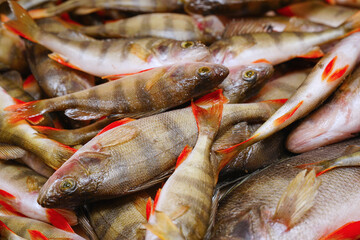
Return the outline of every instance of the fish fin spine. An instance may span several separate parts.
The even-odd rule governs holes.
[[[192,149],[193,148],[188,145],[186,145],[179,156],[176,163],[175,169],[188,157],[192,150]]]
[[[74,231],[71,227],[69,223],[64,216],[57,212],[56,210],[52,209],[46,209],[46,215],[50,223],[54,226],[62,230],[69,232],[74,233]]]
[[[108,125],[99,132],[96,136],[103,134],[103,133],[108,131],[116,127],[126,124],[135,120],[136,119],[129,118],[126,118],[119,120],[112,123]]]
[[[29,233],[30,237],[31,240],[48,240],[48,238],[39,231],[37,230],[33,230],[27,229],[28,233]]]
[[[333,232],[327,235],[320,238],[319,240],[336,240],[355,239],[359,239],[360,237],[360,221],[354,221],[352,222],[346,223],[346,224],[337,229]]]
[[[280,223],[285,225],[289,231],[306,213],[313,205],[316,194],[321,182],[317,177],[316,179],[315,171],[313,170],[307,173],[307,170],[303,170],[297,174],[295,178],[291,181],[282,195],[277,205],[274,215],[272,216],[272,220]]]
[[[8,1],[10,7],[15,15],[17,19],[18,20],[12,20],[5,23],[4,24],[5,27],[9,30],[29,40],[37,43],[38,42],[38,38],[41,32],[40,28],[38,26],[25,9],[20,6],[16,1]]]

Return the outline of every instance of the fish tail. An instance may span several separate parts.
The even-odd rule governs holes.
[[[25,9],[20,6],[17,2],[13,1],[9,1],[10,8],[11,8],[17,19],[18,20],[12,20],[4,23],[4,26],[9,30],[29,40],[37,43],[40,37],[42,32],[38,25],[36,23],[31,17]]]
[[[346,33],[346,35],[352,34],[352,33],[360,31],[360,11],[359,11],[345,21],[341,26],[342,27],[343,27]]]
[[[204,108],[199,106],[193,102],[192,103],[192,110],[196,120],[199,132],[199,135],[208,135],[213,138],[216,134],[219,128],[222,116],[223,104],[223,103],[220,99],[224,98],[223,97],[222,93],[222,89],[219,90],[215,91],[214,93],[209,100],[210,104],[211,104],[209,108]]]
[[[40,100],[36,100],[38,101],[34,101],[17,104],[6,107],[6,108],[3,109],[10,112],[9,122],[11,123],[15,123],[16,122],[24,119],[36,117],[46,112],[46,111],[43,107],[42,101]]]

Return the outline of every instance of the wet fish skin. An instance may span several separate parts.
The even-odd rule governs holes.
[[[299,153],[309,151],[317,148],[323,146],[342,141],[343,140],[354,137],[360,130],[360,126],[358,120],[360,116],[360,112],[358,110],[360,87],[360,68],[357,68],[344,82],[329,101],[305,118],[289,135],[286,143],[287,149],[292,152]]]
[[[235,66],[229,69],[229,75],[225,79],[219,86],[221,89],[222,87],[224,96],[229,100],[229,103],[237,103],[244,102],[258,91],[266,82],[272,75],[274,71],[274,69],[271,64],[265,63],[256,63],[252,64],[246,65],[241,65]]]
[[[188,101],[192,98],[199,96],[210,91],[220,84],[228,74],[228,69],[221,65],[209,63],[185,63],[156,68],[145,72],[121,78],[121,80],[113,81],[85,90],[50,99],[41,100],[8,108],[6,109],[13,112],[14,121],[22,118],[41,114],[47,112],[65,110],[65,115],[76,120],[88,120],[95,119],[113,114],[122,117],[144,116],[163,111],[169,108],[177,106]]]
[[[85,201],[92,201],[96,199],[112,198],[140,190],[144,185],[149,186],[158,182],[162,175],[174,167],[176,159],[186,144],[191,146],[195,144],[197,133],[196,123],[190,108],[186,108],[167,112],[136,120],[110,130],[92,139],[86,144],[60,169],[54,173],[43,187],[38,199],[40,205],[48,207],[69,207],[78,205]],[[265,121],[280,105],[265,102],[253,104],[225,104],[220,132],[237,122],[244,121]],[[73,187],[68,192],[65,188],[61,191],[59,186],[67,182]]]
[[[80,240],[85,240],[84,238],[74,233],[67,232],[60,229],[56,228],[49,224],[33,219],[23,217],[15,216],[8,216],[0,215],[0,220],[13,231],[18,235],[27,239],[31,239],[29,234],[27,230],[31,229],[39,231],[49,239],[59,239]]]
[[[321,24],[317,24],[305,19],[297,17],[292,17],[276,16],[274,17],[250,18],[242,18],[234,20],[227,24],[222,37],[227,38],[243,34],[247,34],[259,32],[318,32],[323,31],[330,28]]]
[[[92,40],[69,40],[47,32],[43,31],[20,5],[13,1],[8,1],[17,19],[4,23],[5,27],[14,31],[29,39],[42,45],[54,52],[52,58],[67,65],[99,77],[128,73],[133,73],[152,68],[182,62],[193,62],[206,61],[210,56],[209,51],[205,45],[199,42],[187,41],[179,41],[168,39],[151,38],[135,39],[137,40],[124,39],[96,41]]]
[[[8,197],[5,195],[1,195],[0,199],[11,206],[18,212],[28,217],[49,223],[51,218],[49,217],[51,213],[46,209],[42,207],[36,202],[40,188],[48,180],[25,166],[9,161],[4,162],[0,161],[0,179],[1,177],[0,189],[12,195],[12,197]],[[59,214],[66,218],[70,225],[77,225],[77,217],[73,211],[59,209],[59,211],[53,209]]]
[[[0,142],[18,146],[35,154],[41,158],[47,165],[55,169],[59,168],[74,152],[74,150],[68,147],[57,142],[39,135],[26,121],[20,121],[17,123],[8,123],[8,115],[2,109],[6,107],[15,103],[11,97],[0,87],[0,114],[1,118],[0,125]]]
[[[230,38],[216,41],[209,48],[213,58],[213,62],[222,64],[228,67],[231,67],[241,62],[241,64],[246,64],[260,62],[266,62],[275,65],[286,61],[296,57],[307,57],[312,58],[317,57],[321,57],[322,53],[318,47],[318,45],[346,36],[345,34],[357,28],[360,22],[360,14],[355,14],[354,16],[347,20],[344,24],[337,28],[327,30],[315,33],[293,32],[282,32],[260,33],[244,34],[240,36],[234,36]]]
[[[320,161],[339,157],[344,154],[343,150],[349,145],[359,145],[359,139],[358,139],[322,148],[287,159],[271,166],[257,173],[252,175],[242,183],[233,188],[221,202],[217,213],[215,230],[212,239],[313,239],[317,239],[337,229],[346,223],[360,219],[360,214],[356,206],[356,202],[358,202],[360,189],[356,186],[354,188],[353,181],[360,180],[360,173],[358,168],[343,168],[334,170],[318,177],[321,183],[316,195],[314,204],[310,209],[292,228],[288,229],[280,223],[269,221],[262,229],[260,221],[264,221],[273,215],[276,207],[280,198],[290,181],[302,170],[296,167],[298,165]]]
[[[247,16],[261,15],[270,10],[273,10],[281,7],[295,2],[299,2],[299,0],[264,0],[256,1],[236,0],[238,1],[228,0],[223,1],[217,0],[185,0],[185,9],[187,12],[200,14],[204,15],[213,14],[217,14],[236,17]]]
[[[79,8],[102,9],[115,9],[124,11],[137,12],[169,12],[181,9],[183,5],[181,0],[169,0],[171,1],[163,0],[158,1],[152,0],[142,0],[138,1],[130,0],[116,0],[111,2],[104,0],[86,1],[88,0],[71,0],[63,3],[57,6],[45,9],[38,9],[32,12],[32,17],[37,18],[49,17],[53,16],[69,11]]]

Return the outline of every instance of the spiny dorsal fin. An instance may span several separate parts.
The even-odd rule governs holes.
[[[178,158],[176,164],[175,169],[188,157],[192,150],[192,149],[193,148],[188,145],[186,145],[181,153]]]
[[[281,197],[278,203],[275,213],[272,218],[273,220],[281,223],[287,226],[288,230],[289,229],[294,226],[304,215],[313,205],[316,194],[321,182],[317,177],[316,179],[315,171],[313,170],[306,174],[306,170],[303,170],[290,182],[287,188]]]

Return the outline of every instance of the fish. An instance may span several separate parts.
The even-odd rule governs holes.
[[[17,121],[22,119],[36,116],[48,112],[65,110],[65,115],[75,120],[85,120],[98,119],[105,116],[112,115],[120,117],[137,117],[149,115],[180,105],[188,101],[194,97],[200,96],[210,91],[220,84],[228,74],[228,69],[221,65],[209,63],[189,63],[170,65],[157,68],[141,73],[124,77],[119,80],[106,83],[87,89],[77,92],[54,98],[35,101],[8,107],[5,110],[12,112],[10,121]]]
[[[217,16],[213,15],[204,17],[200,16],[190,16],[185,14],[173,13],[153,13],[149,14],[142,14],[132,17],[109,22],[104,24],[91,26],[73,26],[73,28],[87,35],[99,37],[133,38],[150,37],[155,37],[172,39],[180,41],[201,41],[207,43],[213,42],[221,37],[225,27],[221,20]]]
[[[179,10],[183,7],[182,1],[178,0],[163,1],[165,0],[158,1],[140,0],[142,1],[126,0],[118,0],[109,2],[104,0],[98,0],[91,2],[84,0],[70,0],[56,6],[48,8],[42,9],[35,9],[31,11],[31,16],[34,18],[41,18],[50,17],[79,8],[86,9],[92,9],[96,10],[107,9],[115,9],[123,11],[136,12],[145,12],[143,13],[152,12],[169,12]]]
[[[143,240],[145,237],[146,230],[142,225],[147,222],[147,213],[146,209],[149,198],[154,197],[156,192],[159,187],[158,185],[155,186],[145,190],[115,199],[105,200],[90,204],[87,205],[89,220],[95,231],[99,239],[112,239],[125,240],[130,239]]]
[[[313,33],[299,32],[282,32],[260,33],[246,34],[216,41],[209,48],[212,54],[214,63],[222,64],[228,67],[236,65],[240,62],[242,64],[246,64],[260,62],[266,62],[275,65],[286,61],[296,57],[311,58],[317,58],[323,56],[323,54],[318,45],[322,44],[344,37],[360,27],[360,11],[347,20],[344,24],[337,28],[327,30],[320,32]]]
[[[67,207],[79,205],[85,201],[89,202],[106,198],[112,198],[144,189],[161,181],[170,173],[175,165],[177,158],[186,144],[192,146],[196,143],[197,131],[196,122],[190,108],[183,108],[162,113],[132,121],[115,122],[106,127],[107,129],[92,139],[81,148],[77,152],[64,166],[53,174],[42,188],[37,202],[44,207]],[[267,102],[243,104],[225,104],[220,132],[239,121],[263,121],[269,117],[281,106],[282,102],[271,101]],[[204,100],[200,99],[196,104],[200,105]]]
[[[15,104],[15,102],[11,96],[7,94],[5,90],[0,87],[0,142],[18,146],[33,153],[42,159],[45,164],[54,169],[59,168],[76,150],[45,137],[41,135],[37,132],[25,121],[20,121],[16,123],[9,123],[8,120],[9,116],[3,109],[8,106]]]
[[[287,99],[291,97],[296,91],[304,81],[312,69],[305,69],[288,73],[280,77],[273,79],[265,84],[260,90],[257,94],[248,100],[250,102],[256,102],[269,100],[274,99],[282,99],[286,98]]]
[[[274,73],[274,69],[272,65],[267,63],[252,63],[254,64],[242,65],[238,65],[233,67],[229,69],[229,75],[225,79],[218,87],[223,89],[223,93],[225,97],[229,100],[229,103],[237,103],[244,102],[255,94],[269,79]]]
[[[278,9],[277,12],[283,15],[290,17],[295,16],[310,20],[312,22],[322,24],[333,27],[338,27],[342,24],[349,18],[359,11],[357,9],[339,6],[330,5],[320,1],[310,1],[308,2],[301,2],[287,6],[281,9]]]
[[[360,101],[359,95],[360,91],[360,68],[358,68],[349,76],[335,93],[331,99],[304,119],[298,126],[292,130],[287,139],[286,144],[287,149],[295,153],[300,153],[312,150],[316,148],[338,142],[356,136],[360,131],[360,126],[358,122],[360,115],[357,106],[358,101]]]
[[[203,239],[209,224],[212,202],[212,197],[217,180],[217,176],[220,170],[217,163],[212,162],[210,157],[211,147],[215,137],[219,129],[222,116],[223,107],[222,94],[220,90],[219,92],[209,99],[209,108],[203,108],[192,102],[192,110],[196,120],[199,134],[195,145],[193,149],[186,146],[178,158],[175,171],[165,183],[154,202],[148,222],[145,226],[147,229],[145,240],[165,239]]]
[[[37,202],[38,193],[42,185],[46,182],[46,178],[36,173],[32,170],[20,164],[8,161],[6,162],[0,161],[0,176],[1,180],[0,187],[0,204],[4,206],[8,210],[15,213],[18,216],[25,216],[45,222],[50,223],[57,227],[61,228],[66,231],[73,232],[73,231],[70,225],[77,225],[77,218],[75,212],[69,210],[57,209],[46,209],[40,206]]]
[[[231,21],[230,23],[226,25],[224,32],[222,36],[224,38],[231,38],[229,37],[245,34],[265,32],[320,32],[329,29],[329,27],[325,25],[312,22],[306,19],[297,17],[272,16],[274,17],[248,18],[242,18]]]
[[[199,14],[203,15],[216,14],[235,17],[250,16],[262,15],[268,11],[277,9],[292,3],[300,2],[300,0],[263,0],[259,1],[237,0],[236,1],[230,0],[185,0],[184,5],[185,11],[191,14]]]
[[[79,240],[84,240],[86,239],[75,233],[71,233],[57,228],[51,225],[34,219],[17,216],[8,216],[0,215],[0,221],[4,224],[16,234],[21,237],[28,239],[32,239],[31,236],[33,233],[31,230],[36,231],[35,233],[40,232],[42,236],[41,240],[50,239],[56,239]]]
[[[58,62],[70,67],[83,71],[96,76],[102,77],[111,75],[136,73],[156,67],[183,62],[197,62],[206,61],[210,56],[209,50],[203,43],[195,41],[179,41],[168,39],[155,38],[102,40],[71,40],[43,31],[20,5],[13,1],[9,1],[9,5],[16,16],[17,20],[8,21],[3,25],[7,28],[34,42],[38,43],[54,52],[49,56]]]
[[[286,156],[285,152],[284,141],[286,137],[285,131],[280,131],[272,136],[256,143],[239,152],[239,154],[220,171],[220,178],[223,179],[230,176],[238,176],[247,174],[271,164],[279,160],[284,156]],[[216,139],[212,146],[212,152],[216,152],[217,150],[226,148],[243,141],[249,138],[261,125],[261,123],[254,123],[240,122],[231,127],[224,133]]]
[[[10,69],[16,70],[24,74],[27,70],[27,63],[25,59],[25,46],[23,40],[18,36],[12,32],[6,29],[2,26],[0,26],[0,64],[0,70],[3,71],[12,70]]]
[[[358,0],[326,0],[327,2],[331,4],[335,4],[347,6],[352,7],[359,7],[360,5],[360,1]]]
[[[280,108],[261,126],[257,130],[250,138],[229,148],[220,150],[217,152],[221,155],[226,154],[229,159],[238,152],[256,142],[263,139],[288,126],[295,121],[305,116],[319,105],[333,93],[336,89],[351,72],[360,60],[360,49],[357,43],[360,39],[360,33],[357,32],[340,41],[336,46],[319,61],[309,74],[302,84],[286,103]]]
[[[344,150],[348,145],[359,145],[359,139],[356,139],[318,149],[289,158],[285,159],[251,175],[233,186],[220,201],[215,221],[215,227],[211,239],[285,239],[332,239],[330,238],[323,238],[348,223],[360,221],[360,214],[357,207],[360,189],[354,182],[360,179],[359,169],[354,167],[344,168],[338,168],[316,177],[314,171],[306,171],[296,166],[339,157],[344,154]],[[344,238],[335,239],[358,239],[354,237],[348,238],[346,231],[342,231]],[[359,234],[357,226],[357,234]],[[354,232],[347,232],[353,234]]]

